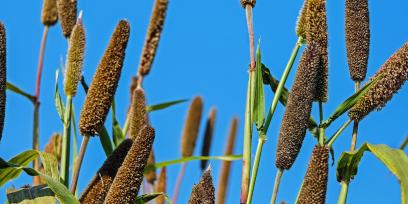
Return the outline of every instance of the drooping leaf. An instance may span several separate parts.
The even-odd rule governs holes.
[[[19,176],[22,171],[21,169],[17,169],[12,167],[9,167],[8,162],[0,158],[0,187],[10,180],[15,178]],[[37,151],[33,150],[29,150],[21,153],[9,160],[9,162],[18,166],[26,166],[35,159],[39,156]]]
[[[10,82],[7,82],[6,88],[11,91],[24,97],[28,99],[32,102],[34,103],[35,101],[35,96],[34,96],[30,94],[29,94],[15,85]]]
[[[175,105],[189,101],[189,99],[183,99],[181,100],[177,100],[163,103],[147,106],[146,108],[148,112],[151,112],[160,110],[165,109],[174,105]]]
[[[405,152],[399,149],[395,149],[391,148],[386,145],[376,145],[365,143],[358,150],[351,153],[349,152],[343,152],[338,162],[337,171],[337,180],[349,182],[357,173],[358,166],[361,159],[365,151],[369,151],[379,160],[396,176],[400,183],[401,189],[401,199],[403,204],[408,204],[408,158]]]
[[[55,83],[54,100],[57,112],[62,122],[64,123],[64,114],[65,110],[64,109],[64,105],[61,98],[59,91],[58,84],[59,70],[56,70],[55,77]]]
[[[39,185],[37,186],[29,187],[25,187],[21,189],[10,192],[7,193],[7,198],[9,203],[24,204],[54,204],[56,200],[55,199],[55,195],[53,191],[46,185]]]
[[[165,193],[159,192],[154,192],[152,193],[146,194],[138,196],[136,199],[135,204],[143,204],[148,203],[148,202],[153,200],[159,196],[164,196],[168,204],[171,204],[171,200],[170,199]]]
[[[265,104],[264,91],[264,87],[262,73],[262,65],[261,58],[260,43],[258,43],[258,46],[256,56],[256,68],[255,75],[256,73],[255,82],[255,98],[254,102],[255,102],[254,106],[253,115],[254,119],[253,119],[259,131],[262,127],[265,119]]]

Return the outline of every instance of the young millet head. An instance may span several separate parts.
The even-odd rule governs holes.
[[[306,31],[307,15],[308,7],[307,9],[308,4],[308,0],[304,0],[304,3],[302,8],[301,9],[297,20],[296,31],[297,36],[302,38],[305,39],[306,39]]]
[[[79,128],[82,135],[93,136],[97,134],[102,128],[114,97],[121,73],[122,68],[125,55],[125,51],[129,37],[130,31],[130,27],[127,21],[121,20],[118,24],[111,38],[108,46],[99,64],[89,89],[80,115]]]
[[[129,125],[129,137],[134,140],[136,140],[137,136],[138,136],[141,129],[145,126],[149,124],[148,116],[146,108],[146,100],[144,90],[140,88],[136,88],[133,93],[131,106],[130,109],[129,113],[130,118]]]
[[[41,20],[44,26],[51,26],[55,24],[56,23],[58,19],[57,0],[43,0],[43,3],[41,16]]]
[[[70,36],[74,26],[75,26],[77,17],[77,0],[57,0],[58,15],[61,25],[64,36],[68,38]]]
[[[201,97],[195,97],[192,102],[189,108],[182,135],[181,148],[182,157],[188,157],[192,156],[196,145],[196,141],[198,136],[199,127],[200,125],[203,107],[203,102]]]
[[[213,180],[211,174],[211,168],[208,168],[203,174],[199,183],[193,187],[188,204],[214,204],[215,202],[215,189],[213,184]]]

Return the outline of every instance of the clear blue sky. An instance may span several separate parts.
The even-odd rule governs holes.
[[[212,105],[218,108],[212,155],[222,155],[230,120],[234,115],[240,118],[239,136],[236,147],[236,153],[242,152],[243,118],[247,79],[248,43],[244,11],[237,0],[215,1],[213,6],[209,1],[171,0],[164,31],[152,72],[145,80],[145,88],[149,104],[192,97],[198,95],[204,97],[205,117]],[[131,34],[124,67],[116,97],[119,122],[123,124],[129,101],[129,85],[132,77],[136,72],[153,1],[142,1],[120,0],[116,1],[100,0],[96,2],[79,0],[79,9],[84,11],[84,23],[87,33],[87,43],[84,70],[85,78],[90,81],[115,25],[122,18],[127,18],[131,25]],[[0,19],[6,24],[8,39],[8,80],[30,92],[34,92],[37,59],[42,30],[40,19],[41,1],[21,1],[3,0],[0,9]],[[262,38],[263,61],[275,76],[280,76],[296,40],[294,30],[296,18],[303,1],[275,1],[259,0],[254,10],[255,39]],[[371,41],[368,76],[372,76],[382,63],[408,39],[408,28],[406,24],[408,5],[407,0],[370,1]],[[344,1],[328,0],[330,73],[329,102],[324,108],[326,117],[348,96],[353,92],[353,83],[349,78],[344,39]],[[368,153],[363,158],[357,177],[351,184],[347,203],[400,203],[400,192],[398,180],[373,156]],[[406,121],[408,92],[406,85],[381,112],[374,113],[360,124],[359,146],[365,141],[376,144],[385,144],[396,148],[408,133]],[[53,98],[54,74],[66,52],[66,40],[62,37],[60,24],[51,28],[46,50],[42,87],[40,120],[41,148],[45,146],[50,134],[62,131],[62,125],[55,110]],[[0,157],[7,159],[31,147],[33,106],[22,97],[9,92],[5,130],[0,146]],[[188,104],[183,104],[151,115],[151,121],[157,132],[155,146],[157,162],[179,158],[179,140]],[[265,144],[253,203],[269,203],[276,171],[274,164],[277,135],[284,108],[279,105]],[[278,199],[293,203],[303,178],[315,140],[308,134],[300,155],[292,169],[284,174]],[[79,180],[79,190],[85,187],[105,158],[98,139],[92,138]],[[200,177],[199,162],[190,162],[181,191],[180,203],[186,203],[192,186]],[[239,198],[240,173],[241,162],[234,162],[227,203],[237,203]],[[331,167],[327,203],[336,203],[340,188],[335,177],[335,167]],[[351,133],[350,127],[334,145],[336,160],[342,151],[349,148]],[[4,203],[6,187],[14,186],[18,187],[31,182],[31,178],[23,174],[20,178],[8,183],[0,189],[0,203]],[[179,166],[170,166],[168,170],[168,190],[173,188]],[[78,116],[85,95],[81,90],[74,100]],[[212,161],[213,173],[216,182],[218,177],[220,162]],[[332,134],[348,117],[343,117],[327,131]],[[267,89],[268,107],[272,96]],[[288,80],[289,86],[293,79],[293,72]],[[200,132],[201,137],[204,127],[204,119]]]

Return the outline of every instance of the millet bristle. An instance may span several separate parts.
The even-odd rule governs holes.
[[[303,6],[300,11],[297,22],[296,29],[296,33],[298,37],[303,37],[301,38],[306,39],[306,29],[307,17],[307,13],[308,7],[307,9],[308,4],[308,0],[304,0],[304,2]]]
[[[326,0],[308,0],[307,13],[306,20],[307,18],[306,29],[306,39],[307,43],[313,43],[313,42],[318,44],[318,48],[320,59],[318,73],[319,78],[317,82],[317,90],[314,99],[315,101],[326,102],[328,98],[328,38],[327,27],[326,4]]]
[[[207,120],[204,135],[203,142],[201,152],[201,156],[209,156],[210,150],[211,150],[211,146],[214,130],[216,114],[217,111],[215,107],[213,107],[210,112],[209,116]],[[201,160],[200,166],[202,171],[204,171],[205,170],[207,166],[208,160]]]
[[[133,140],[129,139],[125,139],[112,153],[105,161],[91,181],[83,192],[79,200],[82,204],[103,204],[103,203],[111,185],[116,175],[118,170],[122,164],[127,154],[133,143]]]
[[[157,170],[153,170],[151,171],[150,171],[146,173],[144,173],[144,176],[147,182],[148,182],[153,186],[157,178],[156,171]],[[155,158],[155,157],[154,153],[153,148],[149,155],[147,163],[147,165],[154,165],[156,163]]]
[[[392,97],[403,85],[408,79],[408,41],[398,50],[383,64],[379,70],[372,79],[373,81],[377,76],[381,75],[379,80],[378,80],[365,92],[363,96],[351,109],[348,115],[352,120],[356,120],[358,121],[362,119],[371,112],[376,109],[378,110],[384,107],[388,101],[390,101]]]
[[[56,23],[58,19],[57,0],[43,0],[42,11],[41,16],[41,20],[44,26],[51,26],[55,24]]]
[[[251,5],[249,6],[255,7],[256,3],[256,0],[240,0],[240,2],[243,8],[244,7],[245,9],[246,5]]]
[[[135,140],[137,136],[138,136],[140,131],[144,126],[149,124],[147,111],[146,110],[146,101],[145,97],[144,90],[140,88],[136,88],[134,91],[132,98],[132,102],[131,107],[129,112],[130,116],[129,127],[129,137]]]
[[[102,128],[115,94],[121,73],[123,63],[125,55],[125,51],[129,37],[130,28],[127,21],[121,20],[118,24],[111,38],[108,46],[99,64],[89,89],[80,115],[79,128],[82,135],[93,136]]]
[[[139,66],[138,71],[141,76],[145,76],[150,72],[152,64],[154,60],[162,31],[165,20],[168,4],[168,0],[155,0],[155,2],[150,22],[147,33],[146,38],[141,57],[140,65]]]
[[[64,90],[66,95],[75,96],[77,92],[77,87],[82,75],[82,70],[84,58],[85,48],[85,31],[83,26],[81,23],[77,23],[74,27],[71,36],[69,40],[70,41],[69,46],[68,52],[66,69]]]
[[[290,169],[294,162],[301,148],[306,132],[312,107],[313,97],[315,94],[318,75],[317,71],[318,69],[318,47],[313,43],[308,45],[302,56],[295,78],[294,84],[292,88],[291,93],[288,98],[286,109],[283,118],[280,129],[277,148],[276,163],[276,167],[280,169]]]
[[[6,37],[6,32],[4,24],[0,21],[0,142],[2,137],[3,132],[5,115],[6,103],[6,92],[7,82],[6,69],[7,71],[6,62],[6,52],[7,48],[6,43],[7,38]]]
[[[215,202],[215,192],[214,194],[215,189],[213,185],[213,182],[211,174],[211,170],[210,168],[204,172],[199,183],[193,187],[192,191],[190,195],[189,204],[214,204]]]
[[[188,157],[192,156],[196,145],[196,142],[200,125],[203,106],[203,102],[201,97],[195,97],[189,108],[186,119],[185,124],[182,135],[181,148],[181,152],[183,157]]]
[[[350,74],[352,80],[360,82],[364,80],[366,76],[368,59],[369,55],[370,35],[369,17],[368,0],[346,0],[345,3],[346,10],[345,13],[345,25],[346,41],[347,55]]]
[[[64,36],[68,38],[70,36],[74,26],[75,26],[77,17],[77,0],[57,0],[58,16],[60,20],[61,25]]]
[[[226,196],[228,188],[228,183],[230,175],[231,169],[231,161],[223,161],[220,173],[220,177],[218,185],[217,198],[217,204],[224,204],[226,199]],[[237,118],[234,118],[231,123],[229,135],[227,139],[227,143],[224,155],[232,155],[235,143],[235,139],[237,134],[238,120]]]
[[[166,193],[167,177],[167,172],[166,167],[163,167],[160,172],[157,185],[156,192],[161,192]],[[165,197],[161,195],[162,196],[158,196],[155,200],[155,203],[158,204],[164,204],[165,202]]]
[[[329,166],[328,162],[329,156],[329,148],[325,146],[321,146],[317,145],[313,150],[312,156],[309,162],[308,168],[301,189],[298,200],[298,204],[324,204],[326,199],[326,195],[328,178],[328,170]]]
[[[134,142],[125,159],[121,167],[120,167],[107,195],[104,203],[115,204],[133,204],[137,196],[141,183],[143,179],[143,173],[150,153],[152,149],[153,141],[154,143],[155,132],[153,128],[146,125],[140,132],[138,137]]]

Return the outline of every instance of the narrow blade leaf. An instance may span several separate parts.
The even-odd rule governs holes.
[[[64,114],[65,110],[64,109],[64,105],[63,103],[60,95],[58,86],[59,70],[56,70],[55,77],[55,83],[54,100],[57,112],[62,122],[64,123]]]
[[[151,112],[160,110],[165,109],[172,106],[189,101],[189,99],[180,99],[182,100],[178,100],[167,102],[154,105],[148,106],[146,108],[148,112]]]
[[[260,45],[258,42],[258,45],[256,57],[256,76],[255,81],[256,79],[255,86],[255,101],[253,113],[254,113],[254,121],[259,131],[262,127],[265,119],[265,106],[264,91],[264,87],[262,73],[262,67],[261,56]]]
[[[6,88],[11,91],[24,97],[28,99],[32,102],[34,103],[35,99],[35,97],[33,95],[29,94],[15,85],[10,82],[7,82]]]

